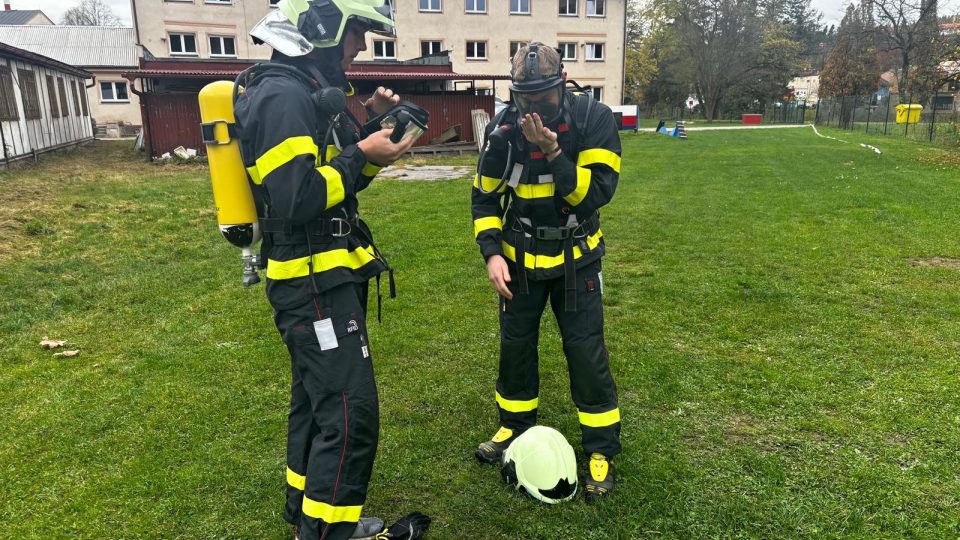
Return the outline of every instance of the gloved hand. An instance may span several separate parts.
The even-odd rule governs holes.
[[[431,523],[431,518],[424,514],[418,512],[414,512],[400,519],[388,528],[375,536],[375,540],[416,540],[421,539]]]

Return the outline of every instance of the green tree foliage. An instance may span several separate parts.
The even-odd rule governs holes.
[[[879,72],[874,35],[870,26],[871,17],[861,8],[849,5],[838,31],[836,45],[828,57],[821,75],[819,92],[821,96],[854,96],[872,93],[877,87]]]

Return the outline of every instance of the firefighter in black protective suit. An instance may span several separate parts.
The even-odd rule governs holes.
[[[472,213],[476,240],[487,263],[488,276],[500,296],[500,363],[495,395],[501,426],[492,439],[479,445],[475,455],[483,462],[496,463],[513,440],[536,422],[539,390],[538,343],[540,319],[548,299],[558,322],[569,369],[572,396],[579,413],[583,449],[590,459],[590,473],[585,483],[585,499],[590,501],[610,494],[615,484],[611,459],[620,452],[620,412],[603,333],[601,258],[605,250],[598,212],[613,196],[619,178],[621,145],[612,111],[588,95],[567,90],[559,52],[538,42],[518,50],[512,65],[512,105],[496,116],[486,128],[487,147],[481,157],[472,193]]]
[[[429,524],[429,517],[414,512],[387,529],[379,519],[360,517],[378,444],[379,408],[366,322],[368,280],[390,269],[374,245],[370,231],[358,215],[357,194],[368,186],[381,167],[398,159],[413,143],[413,138],[391,143],[389,128],[361,137],[360,124],[344,111],[345,98],[354,92],[344,73],[365,44],[365,31],[393,34],[392,12],[384,0],[284,0],[250,31],[255,40],[275,48],[270,63],[256,66],[240,77],[246,87],[234,104],[244,163],[251,182],[263,233],[262,260],[266,260],[267,296],[275,310],[275,323],[291,356],[292,376],[287,453],[285,519],[294,525],[298,539],[315,540],[420,538]],[[372,113],[382,113],[400,101],[391,91],[381,88],[365,104]]]

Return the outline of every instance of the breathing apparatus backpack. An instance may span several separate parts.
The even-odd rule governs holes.
[[[395,144],[405,137],[417,137],[426,131],[430,113],[414,104],[404,101],[365,123],[359,122],[346,106],[346,96],[342,89],[328,85],[322,74],[315,70],[310,74],[316,82],[295,67],[277,63],[259,63],[241,72],[234,82],[218,81],[206,85],[199,94],[202,138],[206,146],[219,230],[226,240],[240,249],[243,268],[242,284],[246,287],[260,282],[258,269],[263,268],[263,257],[256,255],[252,249],[263,237],[258,208],[262,208],[248,178],[239,142],[239,136],[234,113],[237,97],[261,75],[277,74],[296,78],[305,84],[318,113],[330,119],[329,126],[322,138],[321,147],[326,147],[330,140],[338,115],[345,114],[356,127],[361,139],[379,129],[394,128],[390,138]],[[324,151],[318,157],[324,161]]]

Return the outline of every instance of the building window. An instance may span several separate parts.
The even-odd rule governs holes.
[[[510,14],[530,14],[530,0],[510,0]]]
[[[421,42],[421,56],[425,57],[430,56],[439,55],[442,51],[442,42],[438,40],[426,40]]]
[[[577,8],[578,0],[559,0],[559,15],[566,16],[577,16]]]
[[[0,120],[18,120],[19,116],[14,89],[14,85],[12,73],[6,68],[0,75]]]
[[[35,72],[30,70],[18,69],[19,86],[21,88],[25,120],[36,119],[42,118],[41,108],[36,79]]]
[[[189,34],[171,33],[169,34],[170,50],[171,54],[178,55],[190,55],[197,56],[197,51],[195,34]]]
[[[586,0],[586,12],[587,16],[592,16],[601,17],[605,16],[605,0]]]
[[[206,4],[214,4],[229,5],[233,3],[232,0],[204,0],[205,5]]]
[[[60,110],[63,117],[67,117],[69,114],[69,109],[65,83],[63,78],[59,77],[57,79],[57,84],[60,101]]]
[[[592,95],[595,100],[599,102],[602,102],[603,89],[602,87],[592,87],[591,90]]]
[[[604,43],[586,43],[585,58],[588,61],[604,61]]]
[[[419,0],[419,10],[422,12],[441,12],[441,0]]]
[[[392,40],[373,40],[373,57],[376,59],[396,59],[396,42]]]
[[[46,85],[48,93],[50,109],[52,118],[59,118],[60,114],[58,104],[54,79],[52,75],[46,75]]]
[[[127,87],[126,82],[116,81],[100,81],[101,98],[101,102],[129,102],[129,98],[127,92]]]
[[[486,42],[484,41],[467,41],[466,46],[466,60],[487,60]]]
[[[561,51],[563,61],[577,61],[577,43],[573,42],[561,42],[558,47]]]
[[[71,88],[73,97],[74,109],[74,116],[81,116],[80,98],[79,100],[78,86],[77,81],[71,79]]]
[[[510,59],[512,60],[519,50],[521,48],[527,45],[527,42],[517,41],[510,41]]]
[[[466,13],[487,13],[487,0],[466,0]]]
[[[211,57],[236,57],[235,41],[234,37],[226,36],[209,36],[210,54]]]

